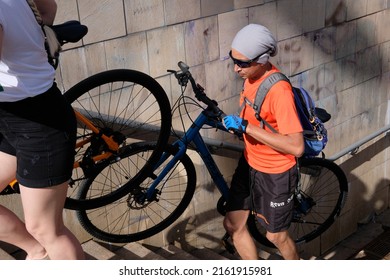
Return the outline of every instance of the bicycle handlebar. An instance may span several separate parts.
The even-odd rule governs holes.
[[[181,71],[169,70],[168,71],[168,72],[173,73],[181,86],[185,86],[190,82],[193,90],[197,99],[205,104],[218,116],[222,118],[227,115],[218,107],[218,103],[214,100],[210,99],[206,94],[203,87],[197,83],[196,82],[189,70],[189,66],[183,62],[179,60],[178,65]]]

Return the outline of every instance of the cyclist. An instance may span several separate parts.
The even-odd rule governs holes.
[[[10,210],[0,204],[0,240],[10,243],[26,251],[27,255],[26,259],[84,259],[84,253],[78,240],[64,224],[62,214],[70,177],[72,172],[76,137],[76,121],[72,108],[65,100],[54,82],[55,70],[49,63],[44,45],[44,35],[30,6],[26,0],[0,0],[0,166],[0,192],[15,176],[20,184],[21,199],[23,207],[24,223]],[[51,25],[54,20],[58,4],[53,0],[34,0],[44,24]]]
[[[251,210],[267,231],[266,236],[279,250],[285,259],[299,259],[295,243],[290,237],[287,231],[291,223],[293,210],[293,196],[297,181],[296,157],[302,156],[304,149],[304,144],[300,122],[296,110],[291,86],[286,81],[279,81],[271,88],[266,97],[261,108],[260,117],[273,126],[280,133],[275,133],[261,125],[248,101],[253,103],[258,87],[266,77],[272,73],[279,71],[269,60],[270,56],[275,56],[277,52],[277,43],[272,34],[266,27],[256,24],[249,24],[238,32],[232,42],[230,56],[234,63],[234,71],[241,77],[245,79],[240,101],[243,108],[239,116],[229,115],[224,118],[224,124],[228,130],[243,133],[245,147],[243,155],[232,179],[224,225],[231,237],[234,245],[242,259],[258,259],[257,249],[246,227],[247,218]]]

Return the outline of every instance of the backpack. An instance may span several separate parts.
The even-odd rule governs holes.
[[[313,100],[307,91],[302,88],[292,87],[292,89],[294,96],[295,103],[298,114],[303,130],[305,146],[303,157],[314,157],[319,155],[323,150],[328,142],[327,131],[324,125],[324,123],[330,119],[330,114],[324,109],[316,107]],[[276,82],[283,80],[288,82],[291,84],[289,79],[283,74],[279,72],[276,72],[267,77],[258,88],[255,99],[253,104],[245,98],[245,103],[250,105],[254,109],[256,118],[264,125],[268,127],[272,132],[277,133],[277,131],[266,121],[260,118],[260,113],[262,104],[267,93]]]

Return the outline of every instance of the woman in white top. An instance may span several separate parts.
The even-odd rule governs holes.
[[[26,0],[0,0],[0,167],[0,191],[2,191],[12,179],[16,178],[19,183],[24,216],[24,223],[10,210],[0,204],[0,240],[17,246],[27,253],[26,259],[84,259],[84,254],[80,243],[64,224],[62,216],[64,203],[73,166],[76,134],[76,122],[73,110],[65,101],[54,80],[55,71],[48,61],[44,43],[44,36],[40,25]],[[44,24],[52,25],[55,17],[57,6],[55,0],[34,0]]]

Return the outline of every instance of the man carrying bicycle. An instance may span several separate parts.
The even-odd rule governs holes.
[[[276,41],[270,31],[266,27],[256,24],[249,24],[238,32],[233,41],[230,56],[234,63],[234,71],[245,80],[240,102],[243,108],[239,116],[229,115],[224,118],[224,125],[230,131],[242,133],[245,145],[244,153],[233,176],[228,201],[226,207],[227,212],[224,221],[224,226],[231,237],[234,245],[242,259],[259,259],[255,244],[246,227],[247,218],[252,211],[267,231],[266,237],[278,248],[284,259],[299,259],[295,244],[287,232],[292,220],[294,190],[297,183],[297,177],[296,158],[301,156],[304,151],[304,143],[301,126],[295,106],[291,85],[285,81],[279,81],[270,89],[261,108],[260,117],[280,133],[273,133],[268,127],[264,127],[256,117],[253,109],[246,101],[253,103],[259,86],[270,74],[280,71],[268,61],[271,56],[275,56],[277,51]]]

